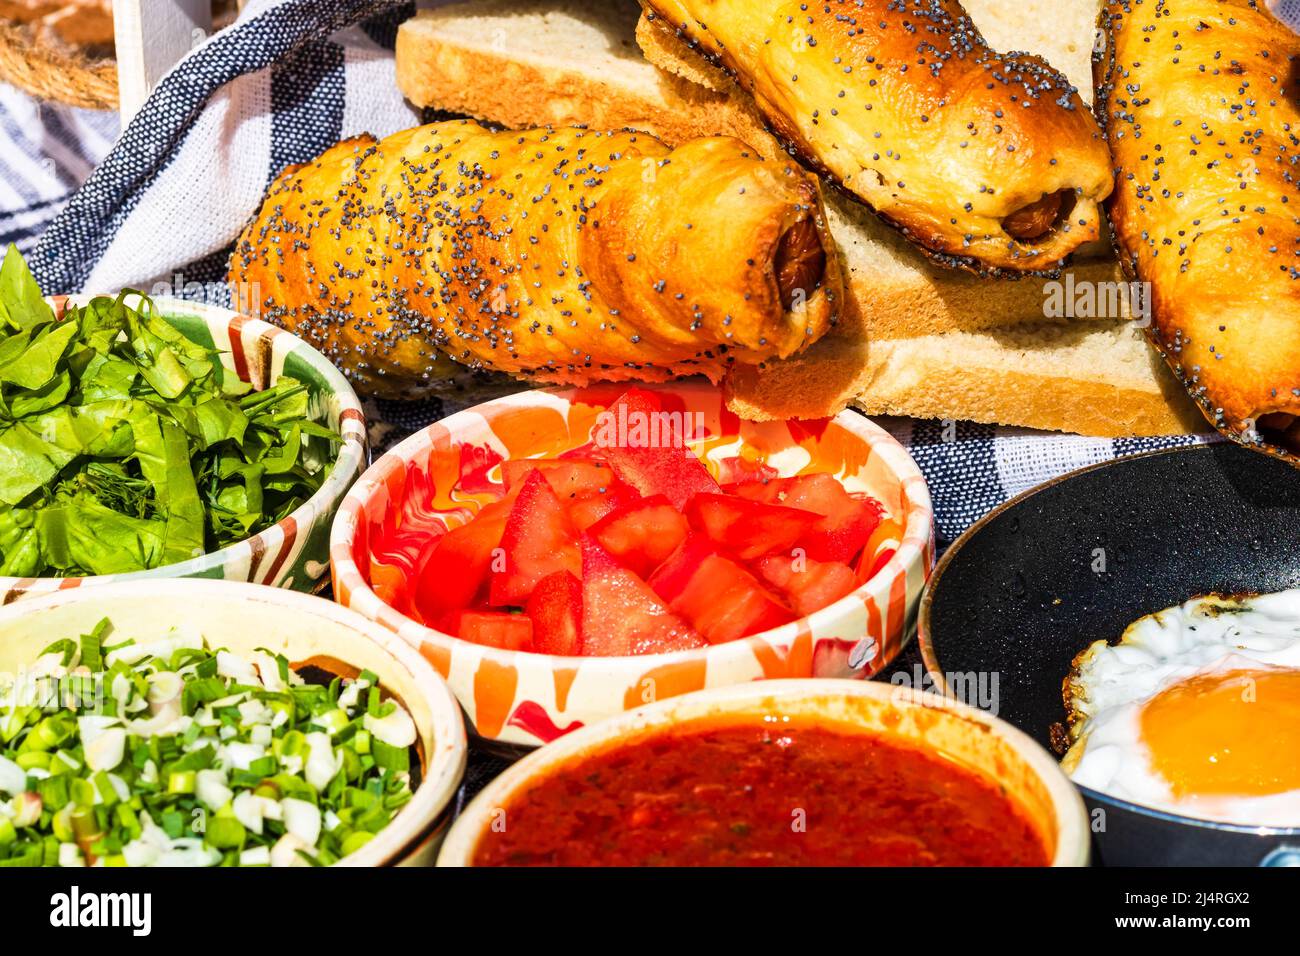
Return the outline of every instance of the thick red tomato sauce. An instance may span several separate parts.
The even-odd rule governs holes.
[[[558,769],[510,802],[476,848],[475,865],[717,865],[972,866],[1047,865],[1049,853],[1026,815],[994,783],[964,767],[894,739],[815,726],[718,723],[674,729]]]

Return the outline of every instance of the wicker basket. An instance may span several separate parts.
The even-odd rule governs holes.
[[[93,58],[74,50],[50,35],[29,25],[0,20],[0,79],[36,97],[79,107],[102,109],[116,109],[118,102],[118,86],[115,60],[108,57]]]
[[[38,98],[86,108],[117,109],[119,102],[117,63],[113,55],[113,23],[108,15],[112,5],[105,0],[0,0],[0,79]],[[211,0],[211,30],[216,31],[234,22],[245,0]]]

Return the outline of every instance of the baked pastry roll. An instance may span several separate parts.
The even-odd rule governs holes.
[[[718,381],[734,363],[751,364],[795,354],[817,340],[835,321],[842,296],[840,262],[826,227],[817,181],[792,162],[763,161],[733,137],[706,138],[670,149],[649,134],[568,128],[495,133],[465,120],[403,130],[378,142],[367,136],[337,144],[315,161],[284,171],[237,242],[230,264],[230,280],[256,285],[267,317],[303,337],[333,359],[366,395],[414,398],[436,385],[440,352],[465,364],[555,383],[634,379],[651,382],[698,372]]]
[[[1118,175],[1109,213],[1122,262],[1135,279],[1149,284],[1153,321],[1148,335],[1212,423],[1232,438],[1280,451],[1300,452],[1300,222],[1300,190],[1297,186],[1300,122],[1296,85],[1300,40],[1256,0],[1110,0],[1102,11],[1108,35],[1107,51],[1097,64],[1098,94]]]
[[[644,0],[644,8],[673,27],[684,42],[726,71],[750,94],[773,128],[806,163],[837,181],[939,261],[984,272],[1053,271],[1076,249],[1099,236],[1099,204],[1112,187],[1106,147],[1093,116],[1067,79],[1036,55],[993,52],[956,0]]]

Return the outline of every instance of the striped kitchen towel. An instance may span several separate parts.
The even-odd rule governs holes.
[[[44,233],[28,260],[45,290],[98,291],[127,285],[150,291],[171,291],[220,303],[229,295],[222,282],[231,241],[254,211],[270,178],[287,164],[307,161],[338,140],[367,130],[383,136],[420,120],[395,88],[392,48],[397,24],[412,13],[413,4],[379,0],[251,0],[235,26],[218,32],[190,52],[161,82],[103,160]]]
[[[81,109],[37,101],[7,84],[0,83],[0,249],[13,242],[26,255],[72,194],[103,159],[118,134],[116,113]]]
[[[401,97],[395,85],[392,49],[397,25],[412,13],[413,4],[382,0],[251,0],[236,24],[197,46],[160,84],[111,150],[104,152],[112,118],[19,105],[17,126],[40,109],[54,141],[0,152],[0,162],[50,161],[44,190],[27,191],[58,206],[62,190],[99,163],[30,251],[29,260],[44,289],[52,291],[111,290],[126,287],[231,305],[224,277],[232,241],[254,211],[268,182],[285,165],[309,160],[341,138],[366,131],[382,136],[422,120]],[[1039,433],[964,423],[894,421],[885,423],[913,453],[931,485],[941,548],[990,508],[1035,484],[1075,468],[1125,454],[1201,438],[1112,440]],[[466,403],[466,395],[412,403],[381,402],[371,408],[375,447],[380,449]],[[0,218],[0,228],[39,218],[33,204],[22,215]],[[497,378],[476,391],[518,389],[518,385]],[[0,191],[0,209],[14,209],[13,198]],[[16,190],[31,179],[20,175],[11,185]]]

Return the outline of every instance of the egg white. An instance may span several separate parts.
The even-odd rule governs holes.
[[[1069,716],[1071,746],[1061,765],[1076,783],[1117,798],[1180,815],[1254,826],[1300,826],[1300,790],[1265,796],[1177,796],[1154,767],[1139,728],[1143,705],[1162,690],[1196,675],[1271,668],[1300,669],[1300,587],[1267,595],[1199,598],[1134,621],[1114,646],[1098,640],[1077,656],[1063,686]]]

